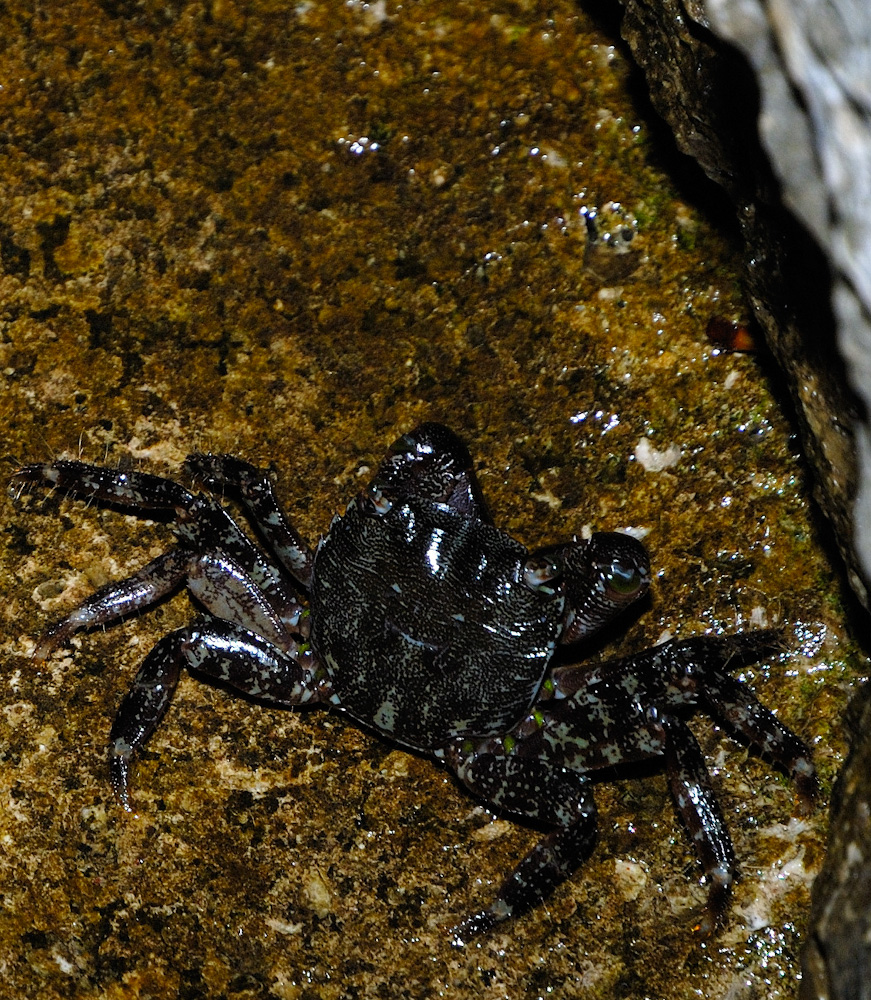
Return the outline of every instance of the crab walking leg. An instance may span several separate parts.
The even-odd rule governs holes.
[[[573,873],[592,851],[597,835],[596,810],[590,783],[582,775],[549,766],[541,761],[493,754],[472,752],[454,763],[458,777],[470,790],[492,806],[556,828],[528,853],[502,885],[494,900],[486,909],[470,915],[452,929],[451,936],[454,946],[462,946],[475,936],[490,930],[497,924],[538,904]]]
[[[811,810],[819,788],[810,748],[769,710],[759,702],[749,688],[726,672],[727,668],[760,659],[780,646],[778,634],[768,630],[720,637],[697,637],[664,645],[657,649],[664,651],[669,670],[668,679],[672,700],[677,703],[688,696],[704,705],[713,716],[725,722],[744,739],[753,744],[791,775],[796,785],[799,813],[806,816]]]
[[[135,754],[149,739],[167,712],[182,666],[274,705],[290,707],[329,701],[329,688],[315,679],[311,665],[311,655],[292,644],[284,651],[261,637],[233,623],[215,619],[206,619],[200,623],[170,633],[155,646],[141,666],[130,690],[121,703],[110,732],[110,772],[116,797],[125,810],[132,811],[129,787],[130,770]]]
[[[217,619],[206,619],[183,630],[184,640],[183,650],[186,664],[189,668],[248,696],[278,707],[288,708],[334,701],[329,683],[317,676],[312,655],[307,646],[290,643],[283,648],[278,648],[259,635],[233,623]]]
[[[192,551],[204,554],[213,553],[217,558],[229,557],[236,567],[236,575],[240,572],[265,596],[272,607],[285,624],[296,625],[303,609],[296,599],[288,583],[278,568],[269,563],[258,548],[252,543],[225,509],[211,497],[199,494],[188,509],[179,513],[174,526],[181,544]]]
[[[252,519],[268,545],[291,575],[306,588],[310,585],[313,559],[312,551],[290,524],[281,509],[268,476],[248,463],[230,455],[194,453],[186,458],[185,467],[188,472],[215,493],[226,486],[239,496]]]
[[[25,491],[34,486],[55,488],[74,495],[109,503],[149,510],[183,510],[188,508],[195,499],[191,493],[175,482],[149,474],[137,472],[124,472],[78,461],[61,460],[51,463],[38,463],[22,467],[13,474],[11,484]]]
[[[175,690],[183,661],[183,633],[178,631],[169,634],[156,644],[138,670],[132,686],[123,700],[110,730],[109,743],[109,759],[111,780],[116,799],[125,811],[133,812],[129,789],[130,770],[135,752],[145,744],[165,714]]]
[[[95,501],[131,508],[135,514],[158,510],[175,513],[176,530],[184,549],[204,553],[215,549],[227,553],[268,597],[270,603],[285,624],[297,624],[302,608],[290,594],[278,571],[269,564],[249,541],[223,508],[208,497],[196,496],[173,481],[145,473],[114,470],[76,461],[59,461],[25,466],[13,474],[12,483],[23,490],[42,485]],[[147,573],[150,567],[140,573]]]
[[[153,604],[173,591],[185,579],[190,554],[175,548],[163,554],[126,579],[109,583],[95,592],[65,618],[49,627],[39,640],[32,655],[36,660],[44,660],[75,633],[83,629],[107,625]]]
[[[33,658],[44,660],[78,630],[110,624],[154,604],[185,582],[191,593],[213,614],[254,630],[281,647],[287,640],[288,628],[265,594],[230,556],[220,551],[199,554],[180,546],[162,555],[128,578],[108,584],[94,593],[65,618],[50,627],[36,645]],[[303,607],[295,605],[297,619]]]
[[[749,688],[726,671],[754,662],[783,649],[782,635],[772,629],[724,636],[705,636],[670,641],[629,657],[606,662],[592,668],[571,665],[554,668],[551,676],[559,698],[546,704],[545,713],[558,722],[569,722],[572,729],[582,729],[581,719],[600,733],[600,739],[573,756],[571,747],[579,742],[573,734],[561,748],[566,765],[593,769],[616,761],[599,759],[603,748],[611,750],[600,715],[590,707],[602,702],[609,706],[612,727],[616,721],[636,745],[618,747],[622,761],[658,755],[661,749],[653,745],[644,746],[635,739],[643,730],[625,725],[627,718],[640,710],[636,688],[644,692],[646,702],[667,709],[705,709],[789,773],[796,784],[799,814],[810,813],[817,793],[817,780],[810,747],[759,702]],[[560,733],[551,727],[549,740],[558,740]]]
[[[746,687],[730,676],[712,672],[704,677],[703,694],[713,716],[724,720],[740,735],[760,748],[768,756],[791,774],[796,786],[796,808],[799,815],[806,816],[811,813],[818,793],[818,782],[810,748],[752,695]]]
[[[699,746],[685,722],[653,708],[648,713],[649,725],[662,742],[666,761],[666,772],[671,792],[696,854],[703,866],[709,886],[707,904],[696,928],[700,937],[707,938],[713,933],[726,909],[736,872],[734,849]]]
[[[290,632],[265,594],[251,579],[243,568],[223,552],[218,551],[213,553],[207,552],[193,557],[190,561],[187,580],[189,590],[211,614],[258,633],[268,641],[284,647]],[[297,604],[297,619],[303,609]]]

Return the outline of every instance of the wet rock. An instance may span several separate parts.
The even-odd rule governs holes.
[[[622,30],[648,80],[652,102],[671,125],[678,143],[730,196],[746,246],[746,279],[751,302],[775,358],[785,376],[817,487],[816,496],[835,532],[852,588],[867,608],[871,562],[871,436],[867,417],[871,392],[871,76],[871,8],[850,0],[810,0],[765,4],[744,0],[710,0],[706,3],[629,0]],[[871,700],[863,690],[853,707],[853,750],[836,791],[828,859],[814,889],[813,933],[804,955],[803,997],[847,998],[859,996],[869,978],[871,917],[871,738]]]
[[[866,995],[868,983],[871,979],[871,949],[868,942],[871,929],[871,803],[871,703],[867,686],[851,708],[853,751],[839,779],[832,805],[833,818],[826,862],[813,888],[812,933],[802,955],[803,975],[801,1000],[849,1000]]]
[[[726,2],[707,8],[698,3],[629,1],[625,8],[622,31],[646,77],[653,104],[672,127],[679,149],[696,159],[702,169],[729,194],[746,247],[746,280],[749,299],[779,367],[783,370],[807,455],[815,476],[817,499],[833,528],[855,592],[867,606],[868,550],[871,543],[856,533],[866,501],[857,456],[864,458],[868,431],[852,389],[862,376],[857,368],[850,382],[847,377],[863,335],[869,339],[868,312],[847,274],[838,270],[843,235],[831,225],[828,242],[816,241],[825,211],[818,206],[800,221],[789,207],[828,203],[820,175],[813,195],[801,193],[815,163],[815,149],[826,144],[826,135],[813,135],[814,124],[796,101],[789,76],[783,75],[777,88],[760,69],[759,80],[744,54],[713,33],[713,14],[725,20]],[[760,139],[759,121],[763,132],[770,121],[793,136],[787,163],[774,162]],[[776,38],[766,42],[756,23],[752,56],[774,50]],[[780,171],[796,180],[790,199],[782,200]],[[848,224],[853,239],[861,233],[859,204]],[[771,106],[776,90],[787,102],[782,109]],[[764,69],[774,76],[773,55]],[[792,162],[801,162],[801,170],[792,171]],[[780,144],[772,132],[769,144]]]
[[[780,184],[784,203],[812,234],[823,251],[830,270],[830,303],[847,381],[860,400],[863,414],[855,416],[851,427],[858,461],[857,490],[853,512],[853,543],[866,580],[871,573],[871,439],[867,417],[871,387],[871,162],[871,8],[854,0],[804,0],[770,5],[729,0],[709,0],[708,11],[713,29],[736,44],[752,64],[760,91],[759,135]]]

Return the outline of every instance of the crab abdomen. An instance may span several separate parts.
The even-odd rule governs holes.
[[[506,731],[527,711],[541,682],[560,632],[564,602],[561,594],[531,589],[522,578],[527,549],[497,529],[442,504],[423,501],[398,505],[380,513],[366,498],[357,498],[334,524],[316,552],[311,598],[313,648],[328,671],[343,709],[361,722],[374,726],[392,739],[418,749],[434,750],[455,736],[495,734]]]

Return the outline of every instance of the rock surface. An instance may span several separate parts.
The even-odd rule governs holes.
[[[861,0],[775,0],[769,4],[753,0],[708,0],[706,9],[713,29],[739,47],[753,67],[760,94],[758,132],[780,185],[784,203],[816,239],[830,268],[830,297],[838,345],[848,383],[863,405],[854,411],[852,429],[858,460],[852,537],[866,580],[871,578],[871,330],[871,6]]]
[[[395,436],[425,418],[447,421],[467,440],[496,520],[524,542],[542,545],[586,528],[641,530],[655,566],[652,603],[591,657],[625,653],[673,636],[784,623],[791,651],[744,673],[762,699],[814,744],[825,795],[844,754],[837,723],[859,662],[847,639],[836,579],[816,536],[801,462],[760,360],[711,345],[708,321],[747,322],[734,246],[722,236],[696,184],[677,186],[658,118],[633,99],[632,68],[618,37],[569,0],[547,5],[428,0],[419,4],[196,0],[181,4],[104,0],[52,5],[6,0],[0,62],[0,451],[4,468],[61,455],[175,475],[190,450],[231,451],[275,472],[281,503],[312,542],[364,481]],[[169,713],[135,768],[136,815],[123,814],[110,795],[105,747],[111,717],[149,647],[196,613],[185,593],[124,625],[78,637],[43,664],[30,659],[34,635],[100,584],[141,567],[173,543],[169,527],[56,496],[1,499],[0,962],[5,992],[16,997],[314,1000],[572,996],[603,998],[793,997],[812,877],[821,864],[827,814],[794,820],[791,784],[703,717],[693,719],[743,867],[729,916],[716,938],[701,946],[690,931],[705,893],[661,774],[632,773],[597,786],[601,842],[587,864],[541,908],[462,951],[450,948],[447,928],[488,894],[539,834],[479,807],[428,760],[406,754],[326,713],[270,711],[184,675]]]

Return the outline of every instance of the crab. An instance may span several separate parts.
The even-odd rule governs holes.
[[[284,517],[267,474],[230,455],[192,454],[184,468],[206,491],[192,492],[172,480],[72,461],[27,465],[13,475],[18,491],[47,486],[139,515],[161,510],[174,524],[178,544],[129,577],[103,587],[42,636],[32,655],[43,660],[80,630],[106,626],[153,604],[184,584],[204,613],[191,624],[164,636],[147,655],[115,717],[109,736],[109,769],[115,795],[122,809],[132,810],[130,783],[133,760],[165,715],[182,668],[266,704],[285,708],[320,705],[339,711],[386,740],[442,763],[484,805],[548,830],[508,876],[491,902],[453,926],[450,940],[458,946],[541,902],[591,855],[596,837],[595,783],[638,761],[660,761],[707,882],[707,899],[695,930],[711,934],[725,913],[737,869],[735,855],[701,752],[685,720],[700,707],[793,776],[799,813],[810,811],[817,791],[810,749],[730,673],[734,667],[756,661],[781,650],[780,633],[770,630],[673,640],[624,658],[588,665],[576,663],[584,642],[644,596],[650,584],[649,557],[639,540],[625,533],[599,533],[531,551],[491,523],[467,448],[449,428],[428,422],[395,442],[366,489],[348,504],[312,551]],[[240,503],[263,544],[257,547],[212,494],[226,494]]]

